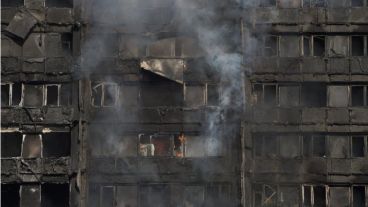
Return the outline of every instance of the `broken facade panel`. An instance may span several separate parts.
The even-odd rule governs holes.
[[[2,206],[78,206],[82,207],[153,206],[347,206],[359,207],[367,205],[366,165],[368,136],[365,129],[368,122],[365,111],[368,101],[367,79],[366,75],[367,35],[365,30],[367,2],[362,0],[342,1],[320,0],[272,0],[233,2],[182,1],[162,0],[149,2],[127,1],[93,1],[67,0],[7,1],[2,1],[5,16],[2,43],[2,69],[1,100],[3,115],[1,143],[2,151]]]

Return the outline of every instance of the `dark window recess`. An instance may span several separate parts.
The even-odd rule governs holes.
[[[255,100],[253,101],[258,104],[259,104],[263,103],[263,85],[261,84],[255,84],[253,87],[253,96]]]
[[[4,7],[19,7],[24,5],[24,0],[1,0],[1,6]]]
[[[326,206],[326,191],[324,186],[315,186],[314,189],[314,206]]]
[[[27,134],[24,139],[23,143],[22,152],[22,157],[27,158],[34,158],[41,157],[41,140],[39,135],[37,134]]]
[[[102,84],[96,83],[92,83],[92,101],[94,106],[101,106],[102,104]]]
[[[309,107],[323,107],[327,105],[327,91],[326,86],[325,84],[315,83],[307,83],[302,85],[302,93],[301,91],[302,97],[301,97],[303,105]]]
[[[69,132],[54,132],[50,133],[47,133],[43,134],[42,140],[43,144],[43,157],[61,157],[70,156],[70,143],[71,139],[70,134]]]
[[[312,199],[311,194],[312,196],[312,190],[311,192],[312,187],[310,186],[305,186],[303,187],[304,191],[304,195],[303,202],[304,200],[303,206],[309,207],[312,206]]]
[[[69,185],[67,184],[43,184],[41,187],[41,198],[42,196],[41,203],[41,207],[64,207],[69,206]]]
[[[73,6],[73,0],[46,0],[46,7],[50,7],[67,8],[72,8]]]
[[[165,185],[152,185],[150,186],[142,186],[139,192],[140,192],[141,203],[140,207],[152,207],[152,203],[156,207],[165,207],[170,206],[170,197],[168,196],[170,192],[169,191],[169,186]]]
[[[111,106],[115,105],[117,92],[117,88],[116,85],[105,85],[104,88],[104,106]]]
[[[218,105],[219,103],[219,94],[218,87],[215,85],[207,85],[207,105],[214,106]]]
[[[311,37],[308,37],[304,36],[303,39],[303,52],[304,56],[311,56],[311,48],[310,50]]]
[[[46,86],[47,88],[47,105],[50,106],[58,106],[59,89],[58,85],[48,85]]]
[[[184,202],[185,206],[203,206],[204,200],[204,188],[201,186],[186,186],[184,192]]]
[[[59,99],[61,107],[62,106],[68,106],[72,104],[72,85],[70,84],[62,84],[60,90],[60,95]]]
[[[104,207],[114,207],[114,188],[111,186],[106,186],[102,188],[101,202],[101,206]]]
[[[325,0],[312,0],[313,2],[313,6],[316,7],[325,7],[326,5],[326,4]]]
[[[272,158],[277,156],[278,154],[278,137],[274,136],[264,136],[263,139],[263,148],[264,152],[263,152],[265,156],[270,157]]]
[[[276,85],[264,85],[264,104],[267,105],[271,105],[269,106],[276,105],[276,102],[277,98],[276,100],[277,94]]]
[[[360,207],[365,206],[366,200],[365,195],[366,191],[365,193],[365,187],[363,186],[353,186],[353,207]]]
[[[312,149],[313,144],[312,137],[311,135],[304,135],[303,138],[303,155],[304,157],[308,157],[311,156],[313,148]]]
[[[172,151],[171,146],[172,145],[171,140],[169,136],[154,136],[152,139],[152,143],[154,146],[154,155],[157,156],[170,156],[172,155]]]
[[[20,83],[13,83],[12,88],[12,104],[13,106],[18,105],[20,104],[22,95],[22,84]]]
[[[21,154],[22,138],[22,134],[20,133],[1,133],[1,157],[5,158],[6,157],[19,157]]]
[[[40,188],[39,185],[22,185],[21,188],[21,194],[20,199],[21,197],[20,206],[21,207],[35,207],[40,206],[41,202]]]
[[[325,36],[314,36],[313,41],[313,55],[316,56],[324,56],[325,54]]]
[[[276,6],[276,0],[261,0],[260,3],[261,6],[264,7],[271,7]]]
[[[1,105],[2,107],[7,106],[11,105],[10,104],[10,85],[8,84],[3,84],[5,85],[1,85]]]
[[[267,56],[277,56],[278,54],[278,37],[276,36],[267,36],[266,38],[265,36],[264,49],[264,55]]]
[[[6,207],[19,207],[20,205],[20,192],[19,194],[20,186],[17,184],[2,184],[1,187],[1,206]]]
[[[263,152],[262,148],[263,150],[263,137],[259,136],[258,138],[258,136],[254,138],[253,143],[253,151],[255,152],[253,152],[256,157],[261,157],[263,153],[262,150]]]
[[[321,135],[314,135],[313,138],[313,152],[312,150],[313,156],[322,157],[326,156],[326,137]]]
[[[24,92],[24,105],[30,107],[37,107],[42,106],[43,98],[43,85],[25,85]]]
[[[365,46],[364,40],[364,36],[352,36],[351,39],[352,43],[351,44],[351,52],[352,56],[364,56],[364,44]]]
[[[211,185],[207,187],[206,196],[206,207],[222,207],[227,205],[228,203],[229,191],[229,187],[226,185],[221,184],[219,185]]]
[[[363,7],[364,5],[364,0],[352,0],[352,4],[351,2],[352,6],[353,7]]]
[[[352,157],[364,157],[365,147],[364,136],[353,136],[352,139]]]
[[[67,55],[72,53],[73,45],[73,38],[72,33],[62,33],[61,35],[61,39],[62,49],[64,54]]]
[[[352,98],[352,106],[364,106],[364,97],[365,99],[364,94],[365,93],[364,88],[366,87],[362,86],[352,86],[352,90],[351,94]]]
[[[92,207],[99,207],[100,199],[100,186],[91,183],[90,185],[89,183],[88,194],[88,201],[87,206]]]

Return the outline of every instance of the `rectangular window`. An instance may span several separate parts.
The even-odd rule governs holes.
[[[299,197],[300,193],[299,192],[299,188],[296,186],[280,186],[279,189],[279,202],[281,205],[279,206],[288,206],[293,207],[300,206],[299,203]]]
[[[109,107],[114,106],[117,104],[118,96],[118,86],[116,83],[96,82],[91,82],[92,96],[92,102],[93,106],[104,107]]]
[[[6,207],[19,207],[20,205],[20,186],[17,184],[2,184],[1,187],[1,206]]]
[[[328,102],[330,107],[348,107],[349,103],[349,87],[347,86],[328,86]]]
[[[360,207],[365,206],[366,202],[366,193],[365,186],[353,186],[353,207]]]
[[[187,136],[186,138],[186,142],[185,153],[186,157],[204,157],[206,153],[206,150],[205,141],[204,137],[196,136]]]
[[[260,2],[260,6],[263,7],[275,7],[276,5],[276,0],[261,0]]]
[[[116,189],[116,199],[117,207],[136,207],[138,206],[137,201],[137,195],[138,193],[137,186],[117,186]]]
[[[185,106],[188,107],[197,107],[204,106],[205,104],[205,86],[203,85],[193,85],[185,84],[184,89],[185,90],[184,93]]]
[[[24,0],[1,0],[1,6],[4,7],[19,7],[24,5]]]
[[[103,207],[114,207],[114,187],[112,186],[105,186],[101,188],[101,202],[100,206]]]
[[[348,52],[349,38],[348,36],[328,36],[328,55],[331,57],[344,57],[348,56]]]
[[[207,105],[212,106],[217,106],[219,103],[219,97],[220,99],[219,93],[219,89],[217,85],[210,84],[206,84],[207,88],[207,94],[206,92],[207,98]]]
[[[280,36],[280,57],[299,57],[300,55],[300,36]]]
[[[300,137],[297,135],[285,135],[279,137],[280,147],[280,156],[283,158],[296,158],[300,156],[300,141],[299,143]]]
[[[326,104],[327,94],[326,85],[322,83],[304,83],[301,87],[301,99],[303,106],[310,107],[324,107],[328,104]]]
[[[41,156],[42,150],[42,148],[41,135],[37,134],[28,134],[23,136],[22,153],[22,157],[25,158],[39,158],[43,156]]]
[[[311,46],[312,40],[311,42],[312,37],[310,36],[303,36],[303,56],[312,56],[311,51]]]
[[[21,133],[14,132],[12,133],[1,133],[1,156],[2,158],[11,157],[19,157],[21,156],[22,140],[23,138]]]
[[[264,40],[264,46],[263,55],[266,56],[277,56],[278,54],[278,36],[270,35],[271,36],[266,36]]]
[[[275,85],[264,85],[264,94],[263,103],[266,105],[273,106],[277,104],[277,86]]]
[[[326,44],[325,38],[326,40],[325,36],[313,36],[313,56],[325,56]]]
[[[326,187],[324,186],[315,186],[303,185],[302,188],[302,195],[303,206],[308,207],[314,206],[317,207],[322,207],[326,206]]]
[[[368,95],[367,86],[351,86],[351,105],[354,106],[367,106],[368,104],[367,105],[368,100],[367,99]]]
[[[22,185],[20,191],[20,207],[40,206],[41,202],[41,197],[40,186],[38,185]]]
[[[73,8],[73,0],[46,0],[46,7],[50,7],[65,8]]]
[[[46,92],[45,103],[46,106],[59,106],[60,104],[59,98],[60,94],[60,85],[46,85],[45,88]]]
[[[202,206],[204,205],[205,195],[205,190],[203,186],[185,186],[184,189],[183,203],[185,207],[196,206]]]
[[[9,83],[7,84],[1,84],[1,105],[2,107],[7,106],[20,106],[21,104],[22,96],[22,92],[23,88],[21,83]]]
[[[285,85],[280,85],[279,88],[279,105],[283,107],[292,107],[299,106],[300,94],[300,88],[299,86]]]
[[[352,7],[363,7],[364,5],[364,1],[366,0],[351,0],[351,3]]]
[[[42,138],[43,150],[43,157],[63,157],[70,156],[70,152],[71,138],[70,132],[53,132],[51,133],[47,133],[43,134]]]
[[[69,185],[67,184],[51,184],[47,183],[49,184],[42,184],[41,189],[41,207],[51,207],[49,206],[56,207],[65,207],[69,206]]]
[[[322,135],[313,135],[313,148],[312,152],[313,156],[321,157],[325,157],[326,155],[326,137]]]
[[[143,207],[152,207],[152,203],[153,204],[158,207],[163,207],[170,206],[170,196],[167,196],[170,194],[170,190],[168,185],[158,184],[154,185],[151,185],[143,186],[142,185],[139,191],[141,200],[140,206]]]
[[[141,156],[172,156],[173,154],[173,137],[169,135],[140,135],[139,138],[140,142],[139,147],[139,151]]]
[[[35,85],[27,84],[25,85],[24,86],[24,106],[29,107],[38,107],[42,106],[43,102],[43,85]]]
[[[229,194],[230,192],[229,185],[225,184],[209,184],[211,185],[207,185],[206,192],[206,202],[205,206],[208,207],[221,207],[225,206],[229,204]]]
[[[263,144],[264,144],[263,148],[264,152],[263,153],[266,157],[270,158],[274,158],[278,156],[278,138],[279,137],[270,135],[271,136],[264,136],[263,139]]]
[[[365,137],[363,136],[352,136],[352,157],[364,157],[365,153]]]
[[[351,39],[351,55],[354,56],[364,56],[365,54],[365,36],[352,36]]]

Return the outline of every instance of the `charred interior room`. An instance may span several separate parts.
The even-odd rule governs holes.
[[[8,207],[264,207],[368,207],[368,0],[1,0],[1,206]]]

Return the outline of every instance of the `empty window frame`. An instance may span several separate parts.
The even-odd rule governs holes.
[[[1,6],[4,7],[19,7],[24,5],[24,0],[1,0]]]
[[[69,206],[69,193],[70,189],[69,188],[69,184],[58,184],[49,183],[45,184],[41,184],[41,207],[51,207],[49,206],[56,207],[65,207]]]
[[[302,188],[302,200],[303,206],[308,207],[321,207],[326,206],[327,202],[327,188],[326,186],[318,185],[303,185]]]
[[[326,5],[326,1],[324,0],[302,0],[303,2],[303,7],[307,8],[316,7],[325,7]]]
[[[364,106],[368,106],[368,86],[366,85],[352,85],[351,88],[351,106],[355,107],[355,106],[359,107]]]
[[[354,7],[364,7],[366,2],[364,1],[366,0],[351,0],[351,6]]]
[[[61,85],[55,84],[49,84],[45,85],[45,92],[44,105],[47,106],[59,106],[60,104],[60,91]]]
[[[273,135],[263,135],[255,134],[253,137],[253,153],[254,157],[259,157],[276,158],[279,154],[279,143],[278,138],[280,137]]]
[[[300,143],[301,145],[300,140],[301,140],[299,135],[281,135],[283,136],[279,136],[280,153],[280,157],[285,158],[297,158],[301,156]]]
[[[303,83],[301,87],[301,102],[303,106],[310,107],[324,107],[328,104],[326,103],[327,97],[327,91],[326,84],[320,83]]]
[[[326,37],[324,36],[316,35],[314,36],[303,36],[303,56],[309,56],[320,57],[325,56],[326,46]]]
[[[350,147],[349,136],[345,136],[331,135],[332,136],[328,136],[328,142],[329,156],[332,158],[350,158]]]
[[[205,206],[208,207],[221,207],[226,206],[229,204],[230,200],[230,192],[231,194],[230,186],[229,184],[219,183],[211,183],[206,186],[205,202]]]
[[[64,157],[70,156],[71,142],[71,136],[70,132],[54,132],[50,133],[44,133],[42,136],[42,151],[43,157],[51,157],[55,158]]]
[[[352,193],[353,193],[352,197],[352,201],[353,207],[360,207],[365,206],[366,202],[366,187],[364,186],[352,186]]]
[[[22,142],[23,138],[22,134],[17,132],[12,132],[10,133],[1,133],[1,156],[2,158],[13,157],[20,157],[21,155]]]
[[[326,135],[312,134],[304,135],[303,136],[303,156],[306,157],[326,157]]]
[[[1,206],[6,207],[19,207],[20,205],[20,185],[18,184],[2,184],[1,187]]]
[[[292,107],[299,106],[300,104],[300,85],[286,84],[280,84],[268,83],[266,84],[254,84],[253,88],[253,92],[255,99],[256,102],[261,104],[265,106],[271,106]]]
[[[349,187],[337,186],[330,186],[329,189],[329,202],[330,206],[336,206],[349,207],[350,205],[350,189]]]
[[[367,152],[367,136],[359,135],[353,135],[355,136],[351,136],[351,157],[354,158],[365,157]]]
[[[260,6],[263,7],[276,7],[277,3],[277,1],[275,0],[260,0]]]
[[[253,187],[253,202],[254,206],[258,207],[269,206],[277,206],[278,196],[278,189],[277,185],[259,184],[254,184]]]
[[[356,36],[351,36],[351,56],[366,56],[368,51],[367,50],[367,36],[358,35]]]
[[[41,107],[44,103],[44,86],[42,85],[28,84],[24,84],[24,96],[24,101],[23,105],[27,107]]]
[[[73,0],[46,0],[45,3],[46,3],[46,7],[50,7],[65,8],[73,8]]]
[[[98,107],[108,107],[115,106],[117,103],[119,91],[119,87],[116,83],[100,82],[91,82],[92,98],[92,105]]]
[[[280,57],[299,57],[300,55],[300,36],[292,35],[284,35],[279,37],[280,39]]]
[[[267,57],[274,56],[278,56],[279,52],[279,36],[273,35],[270,35],[263,37],[263,42],[262,55],[265,56],[269,56]]]
[[[184,96],[185,106],[190,107],[200,107],[205,105],[210,106],[217,106],[219,103],[220,96],[219,89],[218,85],[207,83],[205,85],[185,84],[184,89]]]
[[[278,200],[279,206],[288,206],[293,207],[300,206],[299,203],[300,191],[300,187],[295,185],[281,185],[280,187],[279,185],[279,190],[278,195],[279,199]]]
[[[31,185],[21,185],[20,190],[20,207],[39,206],[41,206],[41,194],[40,185],[33,185],[29,184]]]
[[[19,106],[22,104],[22,100],[23,86],[21,83],[2,83],[1,86],[1,105],[2,107],[11,106]]]
[[[23,136],[22,151],[21,156],[24,158],[41,158],[42,156],[42,139],[40,134],[26,134],[24,135]]]

